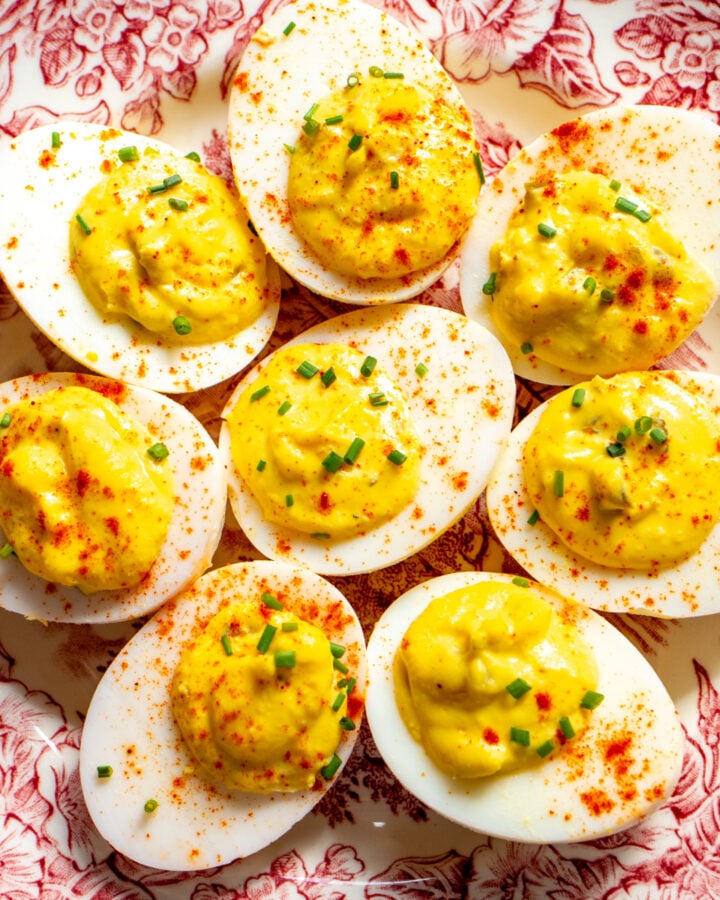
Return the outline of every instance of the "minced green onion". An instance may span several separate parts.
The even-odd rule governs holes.
[[[512,584],[525,588],[527,588],[531,585],[528,579],[521,576],[515,576],[512,580]]]
[[[292,494],[286,494],[285,499],[285,504],[287,508],[292,507],[294,504],[294,498]]]
[[[605,303],[611,303],[615,298],[615,292],[611,289],[607,288],[603,288],[600,293],[600,300]]]
[[[260,599],[262,604],[267,607],[278,611],[285,609],[282,603],[279,599],[269,592],[263,592]]]
[[[657,426],[652,428],[649,432],[649,436],[655,443],[660,444],[665,443],[668,439],[667,432],[662,428]]]
[[[168,457],[169,451],[166,445],[160,442],[157,442],[147,449],[147,453],[154,459],[159,461]]]
[[[166,189],[176,186],[182,182],[182,177],[177,173],[172,174],[163,179],[163,183]]]
[[[520,350],[523,354],[527,355],[533,352],[533,346],[531,342],[525,342],[521,344]]]
[[[333,711],[338,711],[342,706],[345,700],[346,695],[344,691],[340,691],[336,696],[333,702],[331,707]]]
[[[565,738],[569,739],[575,736],[575,731],[573,726],[570,720],[566,715],[559,720],[559,726],[561,731]]]
[[[330,386],[337,378],[336,374],[333,368],[331,367],[322,372],[321,379],[323,384],[326,388]]]
[[[151,813],[155,811],[158,807],[158,801],[151,798],[146,801],[144,805],[144,811],[147,813]]]
[[[428,371],[428,366],[423,362],[419,362],[415,368],[415,372],[419,377],[423,377]]]
[[[348,75],[346,82],[347,87],[352,88],[358,85],[360,81],[360,77],[357,72],[353,72]]]
[[[485,183],[485,178],[483,166],[481,157],[479,152],[475,151],[473,154],[473,161],[479,177],[481,185]]]
[[[200,155],[195,151],[191,151],[185,154],[185,158],[192,160],[196,162],[200,162],[201,160]]]
[[[360,452],[365,445],[365,441],[359,437],[355,437],[352,441],[343,457],[345,463],[351,465],[355,463]]]
[[[228,634],[223,634],[221,637],[221,642],[226,655],[229,656],[233,655],[232,645]]]
[[[284,416],[291,407],[292,403],[286,399],[278,408],[277,412],[279,416]]]
[[[299,623],[292,621],[286,621],[281,623],[281,631],[287,633],[297,631],[299,628]]]
[[[338,723],[341,729],[348,731],[355,730],[356,726],[354,721],[348,716],[344,716],[340,718]]]
[[[310,534],[310,537],[317,540],[327,540],[331,537],[330,533],[326,532],[315,532]]]
[[[564,472],[561,470],[556,470],[553,477],[553,487],[554,493],[556,497],[562,497],[564,494]]]
[[[639,207],[631,214],[640,221],[645,222],[649,221],[652,217],[651,213],[647,210]]]
[[[265,653],[269,648],[277,629],[276,627],[269,623],[267,623],[264,628],[257,643],[256,648],[260,653]]]
[[[137,160],[139,156],[138,148],[134,145],[131,145],[120,148],[118,151],[118,158],[124,163]]]
[[[523,678],[518,677],[506,686],[505,689],[513,698],[520,699],[525,693],[531,689],[531,687]]]
[[[187,211],[189,207],[188,202],[182,198],[170,197],[168,200],[168,205],[173,209],[177,211]]]
[[[330,649],[331,653],[334,658],[341,658],[345,654],[346,650],[344,646],[334,642],[330,642]]]
[[[621,185],[621,182],[615,179],[614,179],[610,181],[609,185],[610,189],[616,192],[618,191]]]
[[[554,745],[552,740],[547,740],[536,749],[538,755],[543,758],[549,755],[554,749]]]
[[[580,707],[592,710],[597,708],[604,699],[604,695],[595,691],[589,690],[584,695],[580,703]]]
[[[317,103],[313,103],[309,110],[305,113],[303,117],[306,121],[313,119],[314,115],[320,105],[316,102]]]
[[[283,30],[283,35],[287,36],[293,31],[296,26],[296,24],[294,21],[290,21],[285,27]]]
[[[14,552],[12,545],[7,541],[0,549],[0,558],[4,559],[10,557]]]
[[[540,519],[540,515],[539,510],[535,509],[527,519],[527,524],[532,526],[536,524]]]
[[[296,664],[296,652],[293,650],[277,650],[274,655],[274,660],[276,668],[293,668]]]
[[[383,78],[388,79],[404,79],[404,73],[400,72],[383,72]]]
[[[339,659],[337,657],[333,656],[332,664],[334,669],[340,672],[345,675],[347,675],[350,669]]]
[[[362,135],[354,133],[351,137],[348,143],[349,149],[354,152],[359,149],[363,139]]]
[[[373,77],[383,77],[384,71],[378,66],[374,65],[369,67],[369,74]]]
[[[388,401],[383,392],[377,391],[379,392],[374,392],[369,395],[369,400],[371,405],[377,407],[388,405]]]
[[[51,136],[51,145],[53,149],[59,148],[61,143],[60,137],[60,133],[57,131],[52,131]]]
[[[342,456],[332,450],[331,450],[322,462],[323,467],[332,474],[336,473],[342,466],[344,461]]]
[[[285,143],[283,145],[289,154],[294,154],[296,150],[295,146]]]
[[[616,435],[616,439],[620,442],[624,442],[628,440],[631,435],[632,429],[627,425],[623,425],[618,431]]]
[[[341,766],[342,761],[337,754],[333,754],[329,762],[320,770],[323,777],[327,780],[333,777]]]
[[[186,335],[192,332],[192,326],[189,320],[185,316],[179,315],[174,318],[172,323],[175,331],[178,335]]]
[[[112,776],[113,772],[113,767],[110,765],[97,765],[97,774],[99,778],[108,778]]]
[[[250,398],[250,402],[254,402],[260,399],[266,395],[270,390],[270,386],[266,384],[251,394]]]
[[[399,189],[399,173],[393,169],[390,173],[390,185],[391,189]]]
[[[387,459],[392,463],[397,466],[401,465],[407,460],[407,455],[401,451],[397,449],[393,449],[390,453],[387,454]]]
[[[377,359],[372,356],[367,355],[365,358],[360,368],[361,374],[365,377],[369,377],[372,373],[377,363]]]
[[[260,459],[257,464],[256,466],[256,470],[260,472],[264,470],[267,464],[267,463],[265,459]]]
[[[595,289],[596,285],[596,279],[591,276],[587,276],[583,282],[582,288],[588,292],[588,294],[592,295]]]
[[[320,126],[318,121],[311,118],[306,120],[303,126],[303,131],[309,136],[314,136],[319,130]]]
[[[92,229],[81,214],[76,214],[75,218],[82,231],[87,235],[91,234]]]
[[[633,214],[639,208],[637,203],[622,196],[618,196],[614,205],[615,209],[626,213]]]
[[[483,284],[482,289],[483,294],[490,296],[493,295],[496,289],[497,272],[491,272],[486,282]]]
[[[626,447],[622,443],[618,442],[614,442],[606,446],[606,451],[609,456],[615,458],[622,456],[626,453]]]
[[[342,123],[344,118],[342,114],[339,114],[328,117],[324,120],[326,125],[338,124]]]
[[[319,371],[317,367],[308,360],[305,360],[297,367],[296,372],[307,379],[311,378]]]
[[[346,694],[350,695],[354,689],[356,684],[356,678],[351,676],[351,677],[347,679]]]
[[[12,416],[9,412],[5,412],[0,419],[0,428],[8,428],[12,420]]]
[[[579,387],[574,390],[571,401],[571,405],[577,408],[581,407],[585,399],[586,395],[586,388]]]
[[[551,238],[555,236],[558,230],[553,226],[547,223],[539,223],[537,227],[538,233],[542,236],[547,238]]]
[[[510,740],[515,743],[525,746],[529,746],[530,742],[530,733],[528,730],[515,727],[511,727],[510,732]]]
[[[641,416],[635,420],[634,427],[635,432],[640,435],[647,433],[653,427],[653,419],[649,416]]]

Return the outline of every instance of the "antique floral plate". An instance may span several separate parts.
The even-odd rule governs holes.
[[[612,621],[648,656],[678,705],[686,737],[684,771],[675,794],[659,812],[630,831],[594,843],[540,846],[489,839],[446,822],[405,792],[384,765],[365,726],[340,780],[311,815],[263,852],[219,869],[182,874],[140,867],[114,851],[95,833],[83,802],[78,775],[78,751],[84,714],[101,673],[139,624],[96,626],[43,624],[0,609],[0,896],[6,898],[257,900],[264,898],[541,898],[704,898],[720,896],[720,743],[720,662],[717,617],[677,621],[611,615]],[[523,143],[584,111],[627,102],[695,108],[715,122],[720,120],[720,6],[708,0],[374,0],[423,37],[458,84],[472,110],[488,180]],[[255,29],[283,0],[71,0],[49,3],[20,0],[0,4],[0,143],[27,129],[63,118],[119,126],[185,146],[190,138],[212,170],[230,174],[225,131],[227,95],[235,62]],[[334,579],[356,608],[366,631],[395,597],[424,579],[460,569],[515,570],[493,535],[481,500],[453,529],[408,561],[370,575]],[[0,282],[0,382],[30,372],[78,368],[32,327]],[[271,347],[345,309],[289,283]],[[182,399],[217,439],[220,412],[235,383],[231,381]],[[214,564],[252,558],[255,552],[229,519]],[[460,311],[457,264],[421,300]],[[517,413],[520,418],[555,390],[519,380]],[[720,347],[693,346],[679,364],[706,369]]]

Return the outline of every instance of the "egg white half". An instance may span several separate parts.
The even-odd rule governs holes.
[[[590,113],[545,133],[522,149],[482,190],[476,215],[461,247],[460,290],[464,311],[470,318],[484,325],[503,342],[518,375],[545,384],[566,385],[585,380],[588,376],[574,374],[522,352],[503,337],[491,317],[492,298],[481,290],[490,275],[489,248],[504,236],[513,211],[523,200],[526,182],[540,181],[552,174],[599,168],[660,207],[674,234],[695,254],[712,274],[720,292],[720,258],[715,237],[720,233],[720,189],[716,175],[720,167],[720,127],[698,112],[654,106],[614,107]],[[720,304],[716,301],[696,331],[703,367],[720,375]],[[572,130],[578,123],[588,130],[582,143],[572,139]],[[697,368],[691,364],[693,351],[688,351],[688,362],[683,361],[683,368]]]
[[[194,391],[214,384],[244,369],[263,348],[272,334],[277,319],[280,296],[279,274],[271,260],[272,296],[261,315],[253,324],[227,340],[188,346],[167,343],[128,318],[121,322],[107,320],[86,296],[70,268],[70,223],[84,195],[103,177],[102,161],[117,158],[118,149],[134,144],[141,153],[148,147],[158,150],[165,159],[185,156],[178,150],[154,138],[91,124],[62,122],[28,131],[0,147],[0,246],[0,272],[24,312],[47,337],[71,357],[94,372],[140,386],[171,393]],[[60,148],[51,151],[53,130],[60,134]]]
[[[522,466],[523,448],[546,404],[542,404],[527,416],[512,432],[507,450],[501,456],[487,485],[487,506],[490,519],[498,537],[517,562],[539,581],[596,609],[609,612],[636,613],[667,618],[692,617],[720,612],[720,524],[716,525],[699,549],[686,561],[651,572],[615,569],[595,564],[575,554],[540,520],[533,525],[527,523],[533,511],[533,503],[526,489]],[[680,386],[695,392],[716,415],[720,415],[720,376],[706,373],[674,372],[673,377]]]
[[[97,686],[83,727],[80,755],[81,785],[90,815],[103,837],[117,850],[141,864],[173,871],[203,869],[251,855],[281,836],[318,803],[335,782],[337,775],[319,789],[294,793],[255,794],[213,787],[200,776],[187,772],[194,765],[172,717],[168,694],[173,672],[186,641],[199,631],[220,607],[241,598],[258,597],[265,591],[281,596],[284,606],[309,622],[321,625],[324,610],[341,608],[344,625],[340,633],[327,636],[346,647],[345,660],[357,681],[353,695],[363,700],[365,691],[365,646],[362,629],[349,603],[337,589],[314,573],[269,561],[234,564],[205,574],[184,593],[167,603],[131,640],[115,658]],[[356,717],[357,729],[345,732],[337,752],[344,765],[351,754],[360,724]],[[111,778],[98,778],[97,765],[111,765],[114,771]],[[152,815],[144,812],[144,803],[151,797],[159,803]]]
[[[560,752],[531,769],[472,780],[450,778],[437,769],[405,727],[396,706],[392,672],[393,658],[408,626],[434,598],[479,581],[510,581],[513,576],[486,572],[460,572],[434,578],[415,587],[393,602],[377,623],[368,644],[368,685],[366,712],[375,743],[389,768],[406,788],[436,812],[472,830],[514,841],[541,843],[588,841],[628,828],[657,809],[672,792],[680,774],[683,751],[683,736],[677,709],[651,665],[625,637],[598,614],[531,581],[529,586],[548,600],[559,612],[569,607],[586,641],[594,648],[599,670],[599,689],[605,700],[592,712],[587,729],[573,740],[572,762]],[[630,768],[618,785],[604,749],[616,735],[620,741],[630,737]],[[582,793],[595,790],[606,793],[614,805],[600,814],[591,812],[592,801],[583,802]],[[630,779],[636,794],[625,798],[621,792]]]
[[[57,387],[75,385],[95,390],[114,400],[123,412],[145,425],[156,438],[167,446],[170,452],[165,462],[172,467],[175,503],[166,540],[146,579],[133,588],[84,594],[78,589],[51,583],[29,572],[14,555],[0,561],[0,607],[47,621],[97,623],[126,621],[151,612],[197,577],[209,567],[220,538],[225,519],[227,490],[225,471],[216,446],[200,422],[184,407],[173,400],[151,391],[95,376],[72,373],[47,373],[23,377],[0,385],[0,409],[14,402],[39,395]],[[6,541],[0,528],[0,545]]]
[[[347,575],[373,571],[400,561],[436,539],[468,510],[485,486],[494,463],[506,443],[512,423],[516,386],[509,360],[499,341],[482,327],[457,314],[444,309],[415,303],[360,309],[328,320],[295,337],[291,343],[346,343],[378,359],[378,365],[402,391],[421,443],[426,447],[421,462],[420,485],[414,500],[389,521],[363,535],[330,542],[267,522],[257,502],[235,471],[230,456],[230,431],[224,423],[218,444],[227,466],[230,503],[237,520],[251,542],[267,557],[299,564],[323,574]],[[271,357],[267,357],[246,375],[227,404],[222,416],[226,419],[244,388],[258,377]],[[422,378],[415,373],[415,366],[423,361],[429,369]]]
[[[356,70],[365,74],[372,65],[391,71],[402,71],[407,82],[426,89],[433,97],[443,96],[452,106],[465,106],[458,89],[422,41],[390,15],[357,0],[297,0],[286,5],[269,17],[249,42],[235,72],[229,103],[229,129],[230,151],[238,189],[257,230],[272,256],[295,280],[324,296],[359,305],[381,304],[412,298],[434,283],[456,256],[456,246],[435,265],[400,278],[358,279],[331,272],[323,266],[295,232],[290,219],[287,197],[289,158],[288,146],[295,146],[305,113],[317,100],[345,87],[348,75]],[[292,22],[295,26],[287,36],[283,32]]]

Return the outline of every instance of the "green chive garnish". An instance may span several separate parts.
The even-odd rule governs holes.
[[[0,419],[0,428],[8,428],[12,421],[12,417],[9,412],[5,412]]]
[[[399,189],[399,173],[393,169],[390,173],[390,185],[391,189]]]
[[[580,707],[592,710],[598,707],[604,699],[604,695],[589,689],[583,697],[580,703]]]
[[[536,508],[527,519],[527,524],[532,526],[536,524],[540,518],[540,513]]]
[[[221,642],[226,655],[229,656],[233,655],[233,652],[230,639],[228,634],[223,634],[221,638]]]
[[[309,136],[314,136],[319,130],[319,122],[316,120],[311,118],[306,120],[303,126],[303,131]]]
[[[347,87],[352,88],[358,85],[360,81],[359,73],[353,72],[348,75],[346,82]]]
[[[348,148],[353,152],[359,149],[363,139],[362,135],[356,133],[353,134],[348,143]]]
[[[338,723],[341,729],[348,731],[355,730],[356,726],[353,720],[350,717],[344,716],[340,718],[339,723]]]
[[[571,405],[577,408],[581,407],[585,399],[586,395],[586,389],[581,387],[574,389],[571,401]]]
[[[313,103],[309,110],[305,113],[303,117],[306,121],[313,119],[314,115],[318,108],[319,104],[317,103]]]
[[[365,377],[369,377],[372,373],[375,367],[377,362],[376,358],[369,355],[365,357],[360,369],[361,374]]]
[[[553,487],[554,493],[556,497],[562,497],[564,494],[564,472],[561,470],[556,470],[554,474],[553,481]]]
[[[151,813],[155,811],[158,807],[158,801],[154,799],[150,799],[145,802],[144,807],[144,811],[147,813]]]
[[[87,235],[91,234],[92,229],[81,214],[77,214],[75,218],[82,231]]]
[[[349,695],[352,693],[356,684],[356,677],[351,677],[347,679],[346,693]]]
[[[296,372],[306,379],[310,379],[319,371],[317,367],[308,360],[305,360],[297,367]]]
[[[510,740],[523,746],[529,746],[530,742],[530,733],[528,730],[515,727],[511,727],[510,732]]]
[[[169,454],[168,447],[159,441],[148,448],[147,453],[154,459],[158,461],[165,459]]]
[[[178,335],[186,335],[192,332],[192,326],[189,320],[185,316],[179,315],[173,319],[173,327]]]
[[[401,465],[407,460],[407,455],[396,449],[394,449],[387,455],[387,459],[392,463],[397,466]]]
[[[296,664],[296,652],[293,650],[277,650],[274,655],[275,668],[293,668]]]
[[[495,272],[491,272],[486,282],[483,284],[482,289],[483,294],[490,296],[493,295],[496,289],[496,283],[497,273]]]
[[[531,342],[524,342],[520,348],[521,352],[525,355],[531,354],[533,350],[533,346]]]
[[[374,65],[369,68],[369,74],[373,77],[383,77],[384,71],[378,66]]]
[[[481,185],[485,183],[485,178],[482,160],[480,155],[477,151],[473,153],[473,159],[476,170],[477,170]]]
[[[277,629],[276,626],[267,623],[264,628],[257,643],[256,648],[260,653],[266,653],[269,648]]]
[[[338,114],[325,118],[325,125],[331,125],[338,124],[342,123],[344,118],[342,114]]]
[[[618,431],[616,435],[616,439],[621,443],[627,441],[631,435],[632,429],[627,425],[623,425]]]
[[[570,720],[566,715],[559,720],[559,726],[561,731],[565,738],[569,739],[575,736],[575,731]]]
[[[283,35],[287,36],[293,31],[296,26],[296,25],[294,21],[290,21],[285,27],[283,30]]]
[[[195,151],[191,151],[185,154],[185,158],[192,160],[196,162],[200,162],[201,160],[200,155]]]
[[[360,452],[365,445],[365,441],[359,437],[354,437],[343,458],[345,463],[349,465],[353,465],[357,459]]]
[[[51,145],[54,150],[60,147],[60,133],[54,130],[51,134]]]
[[[291,407],[292,405],[290,401],[286,400],[278,407],[277,414],[283,417]]]
[[[583,282],[583,289],[587,291],[588,294],[592,295],[596,287],[596,279],[591,276],[587,276]]]
[[[622,196],[618,196],[614,205],[615,209],[627,213],[632,214],[638,209],[638,204]]]
[[[266,460],[264,459],[260,459],[257,464],[256,469],[257,471],[262,472],[265,468],[267,464]]]
[[[281,631],[287,633],[297,631],[299,628],[299,623],[292,621],[286,621],[281,623]]]
[[[337,754],[333,754],[333,755],[329,762],[321,770],[321,774],[327,781],[334,776],[340,767],[342,762],[340,758]]]
[[[327,532],[315,532],[310,534],[310,537],[317,540],[327,540],[331,538],[331,534]]]
[[[345,675],[348,675],[349,669],[341,660],[334,656],[332,663],[334,669],[340,672]]]
[[[642,208],[638,208],[633,212],[633,216],[640,221],[645,222],[649,221],[652,217],[651,213],[647,210]]]
[[[547,238],[551,238],[555,236],[557,232],[555,227],[547,223],[539,223],[537,227],[538,233],[542,236]]]
[[[260,599],[262,604],[267,607],[278,611],[284,609],[282,602],[272,594],[268,592],[263,592]]]
[[[615,458],[622,456],[626,453],[626,447],[622,443],[618,442],[614,442],[606,446],[606,451],[609,456]]]
[[[283,145],[289,154],[294,154],[296,150],[295,146],[285,143]]]
[[[618,191],[621,185],[621,182],[615,179],[614,179],[610,181],[609,185],[610,189],[616,192]]]
[[[371,405],[377,407],[388,405],[388,401],[383,392],[374,392],[369,395],[369,400]]]
[[[323,467],[330,473],[333,474],[337,472],[342,466],[344,461],[342,456],[331,450],[322,462]]]
[[[513,577],[512,582],[513,584],[527,589],[530,585],[529,579],[519,576],[515,576],[517,577]]]
[[[173,209],[177,211],[187,211],[189,207],[188,202],[182,198],[170,197],[168,200],[168,205]]]
[[[285,504],[287,508],[292,507],[294,504],[294,499],[292,494],[286,494],[285,499]]]
[[[415,372],[419,377],[423,377],[428,371],[428,366],[423,362],[419,362],[415,368]]]
[[[649,436],[655,443],[660,444],[665,443],[668,439],[667,432],[663,428],[659,427],[653,427],[649,432]]]
[[[112,776],[113,772],[113,767],[110,765],[97,765],[97,774],[99,778],[108,778]]]
[[[539,756],[543,758],[549,755],[554,749],[554,745],[552,740],[547,740],[542,744],[538,747],[536,751]]]
[[[605,303],[612,303],[615,298],[615,292],[608,288],[603,288],[600,293],[600,300]]]
[[[642,416],[635,420],[634,427],[636,433],[640,435],[647,433],[653,427],[653,419],[649,416]]]
[[[138,148],[133,145],[123,147],[118,150],[118,156],[121,162],[125,163],[127,162],[136,161],[139,157]]]
[[[337,378],[336,374],[331,366],[330,368],[322,372],[321,379],[322,383],[326,388],[330,386]]]
[[[404,73],[400,72],[383,72],[383,78],[388,79],[404,79]]]
[[[163,181],[162,183],[158,183],[149,185],[147,189],[149,194],[155,194],[162,193],[168,188]]]
[[[175,173],[163,179],[163,183],[166,189],[176,186],[182,182],[182,178],[179,174]]]
[[[338,711],[342,706],[345,700],[346,695],[344,691],[340,691],[336,696],[333,702],[331,707],[333,711]]]
[[[342,645],[338,644],[334,642],[330,642],[330,650],[333,657],[337,659],[341,658],[346,652],[346,648]]]
[[[270,386],[266,384],[251,394],[250,398],[250,402],[254,402],[260,399],[266,395],[270,390]]]
[[[531,689],[531,687],[525,680],[520,677],[518,677],[506,686],[505,689],[514,699],[520,699],[525,693]]]
[[[14,552],[12,545],[7,541],[0,549],[0,559],[9,558]]]

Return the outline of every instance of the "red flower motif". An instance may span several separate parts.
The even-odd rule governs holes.
[[[199,28],[201,17],[179,4],[171,7],[166,17],[159,16],[151,21],[142,32],[143,41],[151,48],[148,54],[148,60],[151,66],[157,67],[166,72],[172,72],[181,64],[189,65],[197,63],[209,47]]]
[[[720,49],[716,49],[714,37],[711,32],[688,32],[681,41],[670,41],[663,50],[662,67],[665,72],[674,76],[681,87],[698,90],[702,88],[720,65]]]
[[[117,9],[115,3],[110,0],[78,0],[73,6],[71,16],[76,25],[73,32],[73,38],[76,44],[91,52],[96,52],[102,49],[105,44],[117,43],[122,36],[128,23],[125,18]]]

